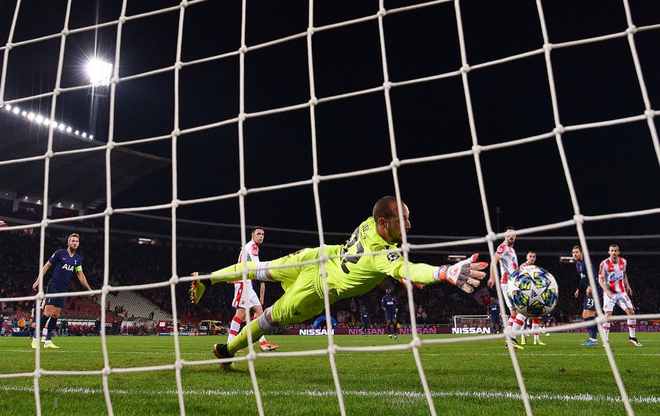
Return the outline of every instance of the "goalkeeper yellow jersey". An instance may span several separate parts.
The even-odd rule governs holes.
[[[370,217],[357,227],[345,245],[324,246],[326,254],[331,258],[326,264],[328,287],[332,297],[339,299],[357,296],[368,292],[384,280],[385,276],[391,276],[396,279],[406,279],[406,262],[400,252],[395,252],[375,254],[371,253],[393,249],[397,247],[386,242],[379,234],[373,217]],[[436,266],[421,263],[417,264],[408,262],[411,280],[425,285],[435,283],[433,273]],[[322,283],[320,287],[322,292]]]

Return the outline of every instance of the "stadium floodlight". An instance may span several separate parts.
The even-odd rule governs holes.
[[[111,63],[103,61],[97,58],[92,58],[94,59],[89,60],[86,66],[86,71],[90,81],[93,86],[104,86],[109,84],[112,78],[113,66]]]

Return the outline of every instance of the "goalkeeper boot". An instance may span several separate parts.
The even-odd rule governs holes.
[[[629,337],[629,341],[628,342],[633,345],[637,347],[642,347],[642,344],[637,341],[636,337]]]
[[[534,340],[534,345],[539,345],[544,346],[547,345],[543,342],[539,340]]]
[[[49,342],[45,343],[43,348],[48,349],[59,349],[61,348],[57,346],[52,342]]]
[[[32,348],[35,349],[37,348],[37,338],[35,337],[36,338],[32,338],[31,345]]]
[[[214,344],[212,351],[216,357],[216,358],[221,359],[233,358],[233,356],[228,352],[227,348],[227,344]],[[228,361],[220,364],[223,369],[233,369],[233,363],[230,361]]]
[[[191,284],[189,292],[190,294],[191,303],[196,304],[197,305],[205,290],[205,285],[199,280],[193,280]],[[191,274],[194,276],[198,276],[198,272]]]
[[[596,340],[590,339],[581,344],[583,346],[593,346],[598,345],[598,341]]]
[[[271,342],[265,341],[264,342],[260,342],[260,347],[261,351],[273,351],[277,349],[278,347],[278,345],[270,343]]]

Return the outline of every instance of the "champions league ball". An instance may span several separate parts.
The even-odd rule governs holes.
[[[524,266],[515,271],[509,278],[506,295],[513,307],[522,314],[528,317],[540,317],[546,315],[552,311],[557,304],[559,294],[557,281],[554,276],[544,269],[536,266]]]

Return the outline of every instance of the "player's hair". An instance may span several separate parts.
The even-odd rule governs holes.
[[[576,245],[572,248],[574,249],[572,250],[577,249],[581,252],[583,251],[581,247],[582,246]]]
[[[512,226],[508,226],[505,228],[505,232],[512,231],[516,231],[516,229]]]
[[[67,238],[67,242],[68,242],[72,239],[70,238],[77,237],[79,240],[80,238],[79,234],[75,233],[73,233]]]
[[[610,244],[608,248],[608,249],[611,248],[615,247],[616,248],[620,250],[620,247],[616,244]]]
[[[526,253],[528,254],[533,253],[533,254],[537,254],[536,251],[532,250],[530,250]]]
[[[251,235],[254,234],[255,231],[259,229],[260,229],[265,231],[264,227],[260,226],[254,226],[251,231]]]
[[[388,219],[393,218],[397,216],[396,207],[396,197],[390,196],[386,196],[379,199],[375,204],[373,208],[372,214],[375,220],[378,220],[378,218],[384,218]]]

